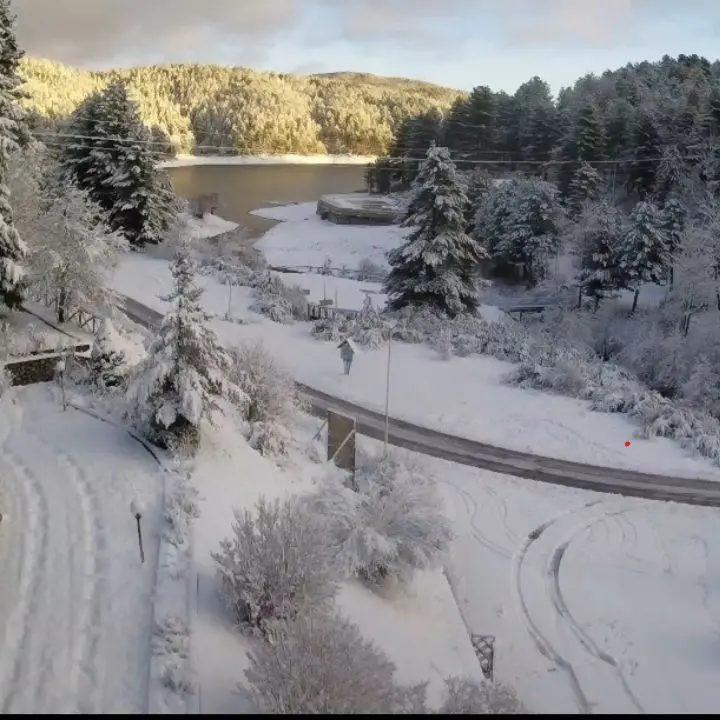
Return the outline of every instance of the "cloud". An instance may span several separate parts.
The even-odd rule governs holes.
[[[375,45],[374,50],[392,56],[392,52],[408,50],[436,58],[446,52],[448,60],[461,53],[463,43],[539,47],[618,46],[633,41],[651,40],[650,23],[678,16],[707,19],[708,24],[720,18],[720,4],[715,0],[163,0],[14,0],[13,7],[18,16],[18,38],[27,52],[85,66],[108,65],[119,58],[143,61],[218,60],[228,57],[228,47],[233,61],[252,63],[286,31],[301,30],[308,46],[316,49],[339,40],[364,47]]]
[[[166,57],[168,61],[180,58],[187,59],[201,55],[206,58],[212,55],[213,41],[226,42],[229,38],[243,44],[241,50],[256,51],[263,41],[296,23],[299,4],[294,0],[260,0],[249,2],[238,0],[14,0],[13,7],[18,19],[17,30],[19,41],[29,54],[49,57],[73,64],[90,65],[104,64],[118,57]]]

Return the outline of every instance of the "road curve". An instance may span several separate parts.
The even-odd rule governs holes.
[[[656,500],[674,501],[686,504],[720,507],[720,482],[644,473],[630,470],[597,466],[542,456],[495,446],[450,435],[390,417],[388,440],[392,445],[438,458],[503,474],[564,486]],[[310,401],[313,413],[323,417],[330,410],[357,418],[357,433],[376,439],[384,439],[385,415],[298,383],[300,388]],[[162,314],[124,295],[117,294],[117,305],[131,320],[145,327],[156,327],[162,319]]]

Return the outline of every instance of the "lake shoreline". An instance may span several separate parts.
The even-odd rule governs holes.
[[[179,155],[172,159],[158,163],[158,168],[167,169],[208,165],[237,165],[244,166],[277,165],[365,165],[376,161],[376,156],[334,155],[304,155],[289,154],[285,155],[235,155],[231,156],[209,155],[198,156],[194,155]]]

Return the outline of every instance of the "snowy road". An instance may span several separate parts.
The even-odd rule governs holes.
[[[0,713],[141,713],[147,711],[153,594],[157,554],[157,531],[160,509],[160,473],[152,458],[122,430],[70,409],[63,413],[49,385],[20,390],[17,405],[4,405],[0,421],[0,498],[10,515],[1,525],[0,578]],[[138,497],[145,507],[145,565],[140,564],[135,523],[128,508],[133,497]]]
[[[710,480],[674,477],[592,465],[536,455],[453,436],[391,417],[389,423],[389,442],[393,445],[435,457],[500,473],[565,486],[659,500],[668,500],[697,505],[720,506],[720,483]],[[386,422],[382,414],[307,386],[298,384],[310,400],[315,413],[323,415],[330,409],[357,418],[359,433],[375,439],[383,439]],[[131,320],[145,327],[155,327],[163,319],[160,313],[127,296],[117,293],[119,307]]]

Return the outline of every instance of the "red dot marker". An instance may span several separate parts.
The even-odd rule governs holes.
[[[625,447],[629,447],[631,446],[631,442],[629,441],[625,441]]]

